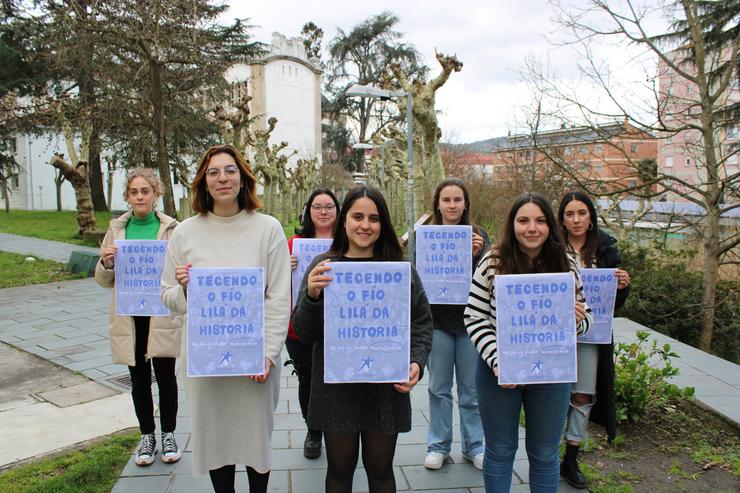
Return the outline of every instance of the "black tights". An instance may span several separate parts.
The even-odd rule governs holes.
[[[235,473],[236,468],[235,465],[227,465],[220,468],[208,471],[215,493],[234,493]],[[270,471],[263,474],[258,472],[250,466],[245,467],[248,475],[249,487],[249,493],[266,493],[269,479]]]
[[[392,467],[397,438],[397,434],[390,435],[377,431],[365,431],[358,433],[324,433],[328,465],[325,485],[326,493],[350,493],[352,489],[352,481],[358,458],[360,439],[362,443],[362,460],[367,476],[370,493],[395,493],[396,489],[394,473]]]

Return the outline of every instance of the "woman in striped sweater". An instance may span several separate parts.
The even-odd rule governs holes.
[[[476,386],[486,445],[483,467],[485,489],[487,493],[509,492],[515,455],[518,445],[519,412],[523,404],[526,420],[526,447],[530,466],[529,470],[530,490],[538,492],[557,492],[559,478],[559,443],[567,413],[571,383],[561,383],[521,385],[498,384],[496,305],[493,279],[496,274],[526,274],[573,271],[575,275],[576,295],[575,309],[577,334],[585,333],[590,327],[592,317],[586,305],[577,264],[568,255],[552,209],[544,197],[535,193],[525,193],[516,200],[508,215],[502,239],[481,261],[474,274],[465,315],[466,329],[480,355],[476,377]]]

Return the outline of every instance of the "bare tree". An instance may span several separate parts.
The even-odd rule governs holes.
[[[585,7],[573,7],[556,0],[557,22],[570,37],[564,44],[576,50],[581,80],[598,91],[598,96],[589,100],[580,86],[569,85],[541,68],[529,66],[526,74],[552,105],[544,113],[549,117],[566,123],[575,122],[597,128],[602,121],[626,121],[639,131],[650,132],[663,139],[689,138],[683,149],[696,159],[697,176],[689,178],[677,172],[675,168],[660,167],[636,188],[616,187],[609,193],[615,197],[633,193],[648,198],[664,191],[697,205],[703,213],[694,224],[703,248],[703,295],[701,307],[702,331],[700,347],[707,352],[711,346],[720,262],[740,244],[737,228],[719,229],[722,215],[740,206],[737,168],[728,166],[739,150],[727,141],[728,127],[737,123],[737,101],[733,100],[733,86],[738,80],[737,62],[740,31],[738,24],[738,0],[719,2],[692,0],[677,0],[658,5],[653,2],[642,3],[638,0],[590,0]],[[608,63],[597,55],[596,43],[610,43],[635,46],[653,62],[640,90],[617,84],[618,76]],[[665,32],[655,33],[651,31],[653,17],[666,14],[672,18],[672,24]],[[636,159],[629,163],[635,176],[644,171]],[[679,95],[678,88],[690,88],[690,95]]]

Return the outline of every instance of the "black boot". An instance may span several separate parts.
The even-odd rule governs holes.
[[[560,474],[571,487],[578,489],[586,489],[586,481],[579,468],[577,458],[579,447],[578,445],[566,444],[566,449],[564,459],[560,466]]]
[[[322,432],[319,430],[312,430],[308,429],[306,437],[304,443],[304,457],[311,459],[315,459],[320,457],[321,453],[322,441]]]

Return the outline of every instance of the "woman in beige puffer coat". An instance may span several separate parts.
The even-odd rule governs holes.
[[[116,315],[115,270],[114,262],[116,251],[115,240],[169,240],[178,222],[174,219],[154,209],[160,195],[160,181],[152,169],[138,168],[130,171],[127,176],[124,197],[132,210],[113,220],[101,246],[101,261],[96,265],[95,279],[102,287],[114,289],[109,314],[109,334],[113,363],[127,364],[131,376],[133,401],[142,436],[136,455],[136,465],[143,466],[153,463],[157,449],[156,445],[153,401],[151,387],[151,370],[153,366],[159,389],[160,416],[162,437],[162,460],[167,463],[177,462],[182,454],[174,438],[178,402],[175,362],[179,355],[183,318],[173,315],[158,317]]]

